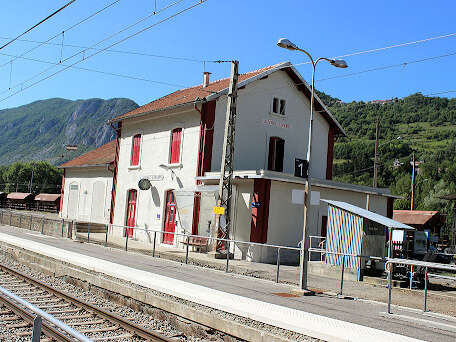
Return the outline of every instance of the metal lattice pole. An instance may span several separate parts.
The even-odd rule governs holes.
[[[222,238],[229,239],[231,224],[231,208],[232,186],[233,171],[235,134],[236,114],[237,90],[238,76],[238,71],[239,61],[231,61],[231,75],[228,95],[226,119],[225,124],[224,137],[219,186],[219,206],[225,208],[225,226],[220,225],[220,215],[217,215],[216,220],[216,225],[218,232],[218,237]],[[226,250],[228,245],[227,243],[217,243],[217,250],[220,251],[224,249]]]

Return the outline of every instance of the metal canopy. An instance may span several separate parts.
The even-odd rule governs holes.
[[[407,225],[391,219],[378,214],[367,210],[353,205],[345,202],[329,200],[321,199],[321,201],[329,204],[362,217],[372,221],[376,222],[389,228],[397,229],[410,230],[416,230],[412,227]]]

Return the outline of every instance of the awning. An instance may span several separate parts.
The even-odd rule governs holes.
[[[40,194],[35,197],[35,201],[52,202],[53,202],[59,199],[62,196],[59,194],[47,194],[44,193]]]
[[[16,193],[11,193],[7,195],[7,199],[22,200],[23,200],[32,195],[31,193],[24,193],[14,192]]]
[[[407,225],[391,219],[376,213],[367,210],[353,205],[345,202],[321,199],[321,201],[349,212],[367,219],[378,223],[389,228],[397,229],[412,230],[416,230],[412,227]]]

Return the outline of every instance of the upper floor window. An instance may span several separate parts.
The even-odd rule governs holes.
[[[138,134],[133,137],[133,140],[131,154],[131,164],[132,166],[136,166],[139,165],[140,156],[141,146],[141,134]]]
[[[286,101],[285,99],[281,99],[276,97],[273,98],[272,109],[272,113],[276,114],[285,115]]]
[[[170,156],[169,163],[171,164],[175,164],[180,162],[181,145],[182,133],[182,128],[177,128],[172,131],[171,138]]]
[[[268,166],[268,170],[282,172],[283,170],[284,148],[285,140],[281,138],[277,137],[270,137],[269,144]]]

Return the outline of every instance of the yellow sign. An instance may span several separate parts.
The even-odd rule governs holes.
[[[220,215],[224,215],[225,213],[225,208],[223,207],[213,207],[213,214]]]

